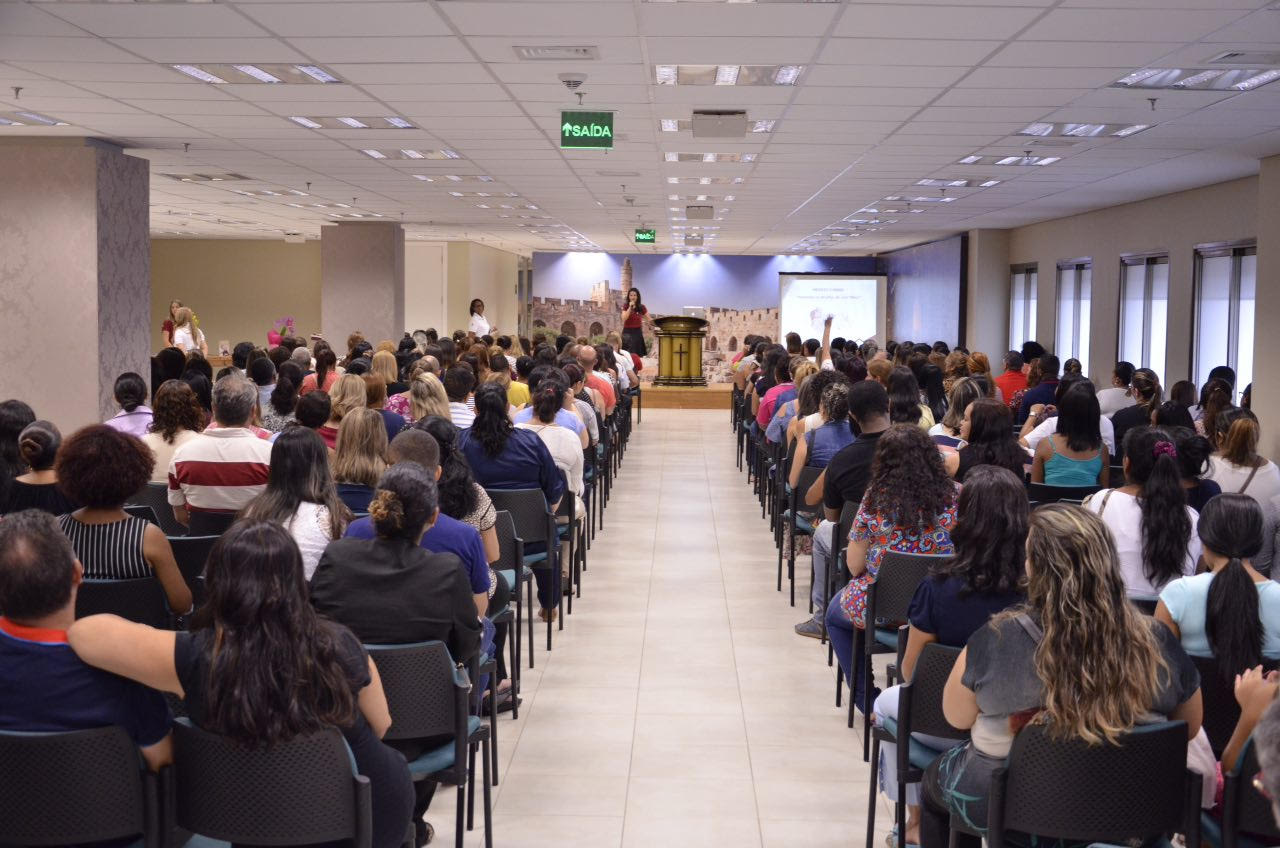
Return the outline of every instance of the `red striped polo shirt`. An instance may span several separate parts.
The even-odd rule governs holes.
[[[268,481],[272,444],[259,438],[250,430],[243,428],[210,429],[179,446],[175,451],[169,469],[169,503],[174,506],[186,506],[189,511],[227,513],[237,512],[264,490]]]

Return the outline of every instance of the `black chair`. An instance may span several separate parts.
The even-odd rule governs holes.
[[[205,594],[204,571],[211,549],[220,537],[216,535],[199,536],[170,537],[169,541],[178,567],[187,585],[191,589],[195,607],[199,608],[203,604]]]
[[[804,496],[825,469],[818,467],[806,466],[800,470],[797,486],[791,489],[788,496],[788,509],[786,513],[786,526],[783,532],[784,543],[789,533],[790,541],[787,560],[787,573],[790,585],[790,606],[795,607],[795,553],[796,541],[799,536],[812,536],[817,524],[817,517],[809,517],[799,514],[800,505]],[[780,592],[782,572],[780,547],[779,552],[778,588]],[[817,508],[821,512],[822,506]]]
[[[556,532],[561,544],[567,543],[567,555],[569,566],[569,577],[567,613],[572,614],[574,597],[581,597],[581,574],[585,569],[585,561],[586,545],[584,536],[585,518],[577,515],[575,495],[569,487],[566,474],[562,469],[560,473],[564,486],[564,494],[555,515],[557,519],[562,518],[566,519],[566,523],[556,522]]]
[[[0,844],[35,846],[71,845],[142,836],[145,848],[157,848],[162,845],[158,777],[146,769],[135,744],[120,726],[68,732],[36,733],[0,731],[0,833]]]
[[[160,528],[160,523],[154,510],[151,506],[143,504],[125,504],[123,510],[130,516],[140,518]]]
[[[906,622],[911,602],[919,585],[928,575],[931,569],[948,560],[949,556],[911,554],[887,551],[882,556],[877,578],[868,586],[866,607],[867,627],[860,630],[855,629],[855,652],[860,642],[863,653],[864,692],[870,699],[874,680],[873,655],[896,652],[899,666],[904,651],[907,631],[905,627],[881,628],[880,622]],[[870,717],[864,715],[863,749],[865,762],[868,758],[870,749]],[[848,706],[848,727],[852,728],[856,704],[851,691]]]
[[[163,629],[171,629],[173,624],[161,584],[154,576],[123,580],[84,580],[78,588],[76,602],[76,618],[82,618],[93,614],[109,613],[140,623]]]
[[[142,489],[128,500],[126,505],[150,506],[155,520],[167,536],[175,536],[186,535],[188,529],[177,521],[173,514],[173,508],[168,502],[168,485],[163,483],[147,483]],[[147,515],[140,516],[152,520]]]
[[[232,526],[236,518],[236,513],[220,513],[197,511],[189,513],[189,525],[187,529],[188,534],[194,536],[219,536]]]
[[[842,505],[831,542],[831,554],[828,562],[826,580],[822,595],[823,615],[839,587],[843,584],[847,570],[845,566],[848,538],[860,504],[847,502]],[[834,651],[828,643],[828,668],[834,665]],[[840,692],[841,678],[837,674],[837,692],[836,706],[840,707]],[[812,612],[812,587],[817,575],[811,570],[810,612]],[[824,620],[822,642],[827,644],[827,639]]]
[[[333,727],[265,748],[248,748],[225,737],[196,728],[184,718],[174,724],[173,817],[177,828],[212,839],[250,845],[297,845],[350,840],[356,848],[370,848],[372,841],[371,785],[368,778],[356,773],[351,752],[340,732]]]
[[[867,829],[867,848],[872,848],[878,786],[879,750],[881,742],[897,743],[898,800],[895,806],[898,835],[906,833],[906,785],[922,781],[923,772],[939,753],[910,738],[913,732],[960,741],[969,738],[967,732],[957,730],[948,723],[942,713],[942,697],[946,682],[959,655],[961,649],[932,643],[926,645],[917,660],[911,680],[903,684],[899,691],[898,715],[896,721],[887,722],[884,727],[877,726],[872,733],[871,767]],[[901,744],[899,740],[908,740],[908,744]]]
[[[414,781],[430,780],[458,787],[456,814],[456,845],[461,848],[464,836],[464,793],[473,775],[468,766],[468,753],[478,744],[482,746],[483,804],[486,848],[492,848],[491,795],[489,729],[480,718],[469,714],[468,703],[471,684],[464,672],[456,666],[443,643],[435,641],[402,646],[366,646],[378,670],[387,699],[392,724],[383,740],[407,740],[452,736],[453,740],[421,755],[408,763]]]
[[[507,609],[490,616],[494,624],[505,623],[510,624],[510,631],[508,636],[509,670],[511,681],[512,719],[518,719],[521,661],[523,608],[522,599],[522,588],[527,588],[530,606],[532,610],[532,590],[527,569],[522,564],[522,543],[516,535],[510,512],[497,511],[495,529],[499,543],[499,559],[494,565],[495,571],[501,573],[509,585],[513,602]],[[530,641],[532,642],[532,614],[529,615]]]
[[[515,531],[525,546],[541,543],[545,549],[541,552],[523,554],[523,564],[536,570],[541,569],[550,571],[552,582],[559,564],[555,542],[557,537],[557,531],[554,514],[550,511],[543,492],[539,489],[501,490],[493,489],[487,491],[496,509],[509,512],[515,525]],[[564,597],[562,591],[557,598],[559,628],[564,629]],[[552,649],[552,623],[547,620],[547,651]],[[529,649],[532,655],[532,636]],[[532,606],[530,610],[532,621]]]
[[[1007,833],[1034,834],[1037,840],[1065,840],[1069,842],[1123,844],[1168,836],[1176,832],[1184,834],[1187,848],[1199,848],[1201,776],[1186,769],[1187,729],[1185,722],[1177,721],[1137,727],[1121,736],[1118,744],[1087,745],[1083,740],[1052,740],[1044,726],[1031,724],[1015,737],[1007,763],[993,774],[988,802],[987,843],[990,848],[1005,848]],[[954,815],[951,821],[953,836],[959,829]]]
[[[1060,501],[1079,502],[1103,488],[1099,486],[1067,487],[1059,486],[1052,486],[1040,483],[1028,482],[1026,486],[1028,495],[1030,501],[1038,504],[1055,503]]]
[[[1236,767],[1226,772],[1224,776],[1223,807],[1221,842],[1222,848],[1237,848],[1242,841],[1255,842],[1261,840],[1263,844],[1272,845],[1280,844],[1280,831],[1275,822],[1271,802],[1260,793],[1252,784],[1253,777],[1261,772],[1253,739],[1251,737],[1245,744]]]
[[[1230,740],[1240,716],[1240,708],[1234,694],[1234,672],[1225,675],[1217,660],[1211,657],[1199,657],[1191,656],[1192,660],[1200,674],[1203,709],[1203,719],[1202,724],[1214,753],[1219,759]],[[1262,659],[1264,672],[1280,668],[1280,661]]]

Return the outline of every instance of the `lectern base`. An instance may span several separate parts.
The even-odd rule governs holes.
[[[654,379],[653,385],[658,386],[687,387],[703,387],[707,386],[707,380],[703,377],[668,377],[660,376]]]

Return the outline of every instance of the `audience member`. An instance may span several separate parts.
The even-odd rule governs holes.
[[[471,427],[475,418],[473,390],[477,384],[472,369],[462,364],[451,366],[444,374],[443,384],[449,404],[449,414],[452,421],[460,430]]]
[[[23,430],[37,419],[30,406],[19,400],[10,399],[0,402],[0,504],[7,502],[8,492],[13,479],[29,469],[20,449],[19,438]]]
[[[294,414],[295,422],[299,425],[318,432],[329,420],[331,409],[331,401],[328,394],[324,392],[316,391],[299,397],[295,407]]]
[[[1208,380],[1202,390],[1200,406],[1191,409],[1197,430],[1207,437],[1214,448],[1218,450],[1218,421],[1221,414],[1234,408],[1232,385],[1220,377]]]
[[[1016,733],[1032,714],[1053,734],[1094,744],[1117,742],[1120,734],[1157,716],[1187,722],[1188,739],[1197,735],[1201,721],[1198,673],[1172,634],[1125,600],[1125,583],[1116,566],[1117,553],[1103,523],[1077,506],[1055,504],[1039,508],[1030,516],[1027,546],[1027,603],[996,615],[989,624],[975,631],[960,655],[946,686],[942,706],[948,722],[956,728],[972,730],[971,741],[945,752],[925,771],[920,844],[926,848],[947,846],[950,817],[985,835],[992,772],[1004,765]],[[958,844],[966,848],[979,845],[979,838],[960,834]]]
[[[1205,477],[1209,464],[1212,451],[1207,439],[1197,433],[1190,427],[1165,428],[1174,435],[1179,467],[1188,505],[1199,512],[1209,500],[1222,492],[1218,483]],[[1266,544],[1266,562],[1269,568],[1271,545]],[[1259,562],[1259,558],[1255,558],[1255,565]]]
[[[599,443],[602,423],[586,387],[584,371],[575,363],[568,363],[562,368],[569,385],[566,401],[566,409],[572,404],[572,408],[576,415],[585,425],[587,440],[583,448],[591,448]],[[572,430],[572,420],[563,418],[558,412],[556,418],[558,424],[568,420]],[[515,417],[518,423],[521,417],[522,410]]]
[[[389,395],[398,394],[407,390],[407,385],[399,380],[399,371],[395,354],[383,350],[374,354],[372,358],[370,375],[381,379],[385,386],[385,394]]]
[[[379,479],[386,470],[388,441],[382,419],[374,410],[356,409],[345,416],[339,429],[332,466],[339,498],[352,512],[367,513]]]
[[[1195,431],[1194,424],[1188,408],[1173,401],[1165,401],[1157,406],[1151,414],[1150,421],[1151,426],[1174,428],[1184,428]]]
[[[1185,379],[1174,383],[1169,392],[1169,400],[1182,406],[1190,410],[1196,403],[1195,384]]]
[[[150,449],[154,457],[154,466],[148,482],[167,485],[169,466],[175,450],[197,435],[205,428],[205,413],[189,384],[178,380],[169,380],[160,386],[156,394],[154,412],[149,432],[141,436],[141,442]]]
[[[923,405],[929,409],[932,422],[927,429],[931,429],[946,414],[949,393],[944,384],[943,372],[940,366],[931,363],[922,367],[919,376],[921,398]]]
[[[1150,425],[1152,417],[1161,404],[1162,391],[1157,374],[1150,369],[1140,368],[1135,371],[1131,379],[1131,404],[1113,413],[1110,417],[1115,440],[1111,448],[1114,455],[1122,456],[1125,435],[1131,428]]]
[[[1017,351],[1008,351],[1003,358],[1004,372],[994,378],[995,385],[1006,403],[1011,403],[1015,394],[1027,389],[1027,376],[1024,370],[1024,362],[1021,354]]]
[[[479,532],[484,545],[486,561],[496,563],[501,555],[496,530],[496,511],[488,494],[475,480],[468,462],[457,446],[459,431],[446,418],[431,416],[416,423],[415,427],[431,435],[438,446],[440,474],[437,480],[440,510],[443,514],[469,525]]]
[[[1217,451],[1209,457],[1209,468],[1205,477],[1219,486],[1221,491],[1248,495],[1258,502],[1263,512],[1266,531],[1263,547],[1252,563],[1261,573],[1271,574],[1274,553],[1275,530],[1280,524],[1280,472],[1275,463],[1259,455],[1257,451],[1260,436],[1257,418],[1252,411],[1242,408],[1231,408],[1216,416]]]
[[[887,385],[889,398],[890,416],[893,424],[903,423],[916,425],[927,432],[935,423],[932,410],[922,402],[922,395],[917,378],[909,367],[897,366],[890,372]]]
[[[1052,486],[1071,487],[1108,486],[1109,453],[1101,435],[1099,405],[1090,383],[1082,380],[1069,387],[1061,399],[1054,432],[1050,436],[1039,441],[1035,449],[1030,481]]]
[[[1084,385],[1090,394],[1096,397],[1093,384],[1078,374],[1065,374],[1055,388],[1053,404],[1036,404],[1021,427],[1020,442],[1034,454],[1042,441],[1052,434],[1058,431],[1058,407],[1069,390],[1078,385]],[[1110,456],[1118,456],[1117,438],[1111,419],[1101,415],[1099,410],[1096,422],[1100,437]]]
[[[309,580],[329,542],[341,537],[346,526],[352,519],[352,513],[339,497],[330,470],[327,447],[315,432],[302,427],[290,427],[281,433],[272,446],[270,473],[266,490],[247,505],[241,517],[245,521],[271,521],[282,525],[297,545],[303,561],[304,573]]]
[[[248,427],[256,406],[257,392],[255,385],[242,378],[226,376],[213,389],[213,416],[215,426],[175,447],[170,465],[168,501],[178,522],[189,527],[193,535],[218,534],[227,528],[237,512],[266,488],[269,475],[271,444],[261,439]]]
[[[1021,425],[1031,413],[1032,407],[1038,404],[1049,405],[1054,402],[1059,376],[1060,361],[1056,355],[1045,354],[1037,358],[1037,367],[1033,372],[1038,372],[1039,378],[1034,384],[1029,373],[1026,392],[1022,395],[1015,423]]]
[[[777,403],[766,427],[766,439],[773,443],[779,443],[783,441],[792,421],[798,413],[799,405],[799,395],[812,378],[821,372],[817,365],[805,358],[794,363],[791,378],[792,390],[786,393],[792,396],[788,399]]]
[[[349,372],[337,379],[329,390],[330,407],[328,420],[317,431],[329,448],[336,449],[339,428],[342,422],[352,411],[367,409],[367,394],[365,382],[361,377]]]
[[[0,627],[0,731],[23,733],[65,732],[119,725],[138,747],[143,761],[153,771],[171,763],[170,712],[161,695],[146,686],[103,672],[82,662],[67,644],[67,631],[75,620],[76,597],[84,575],[74,551],[51,515],[30,509],[10,515],[0,522],[0,606],[4,611]]]
[[[1168,582],[1180,576],[1193,574],[1200,554],[1200,543],[1192,531],[1199,514],[1187,505],[1173,435],[1150,426],[1131,429],[1126,439],[1127,450],[1123,463],[1126,485],[1094,494],[1084,501],[1084,507],[1098,515],[1114,536],[1121,576],[1129,596],[1138,599],[1154,599]]]
[[[212,390],[213,382],[203,374],[197,371],[185,371],[180,379],[192,389],[205,415],[206,425],[212,422]]]
[[[616,405],[617,400],[613,386],[610,381],[595,370],[598,355],[596,349],[588,345],[583,345],[577,352],[578,363],[583,369],[586,379],[587,385],[599,392],[604,400],[604,416],[611,415]]]
[[[807,431],[798,440],[792,461],[788,483],[793,488],[799,486],[801,473],[805,467],[826,468],[834,457],[851,444],[855,438],[849,424],[849,385],[839,382],[829,383],[822,392],[819,411],[821,423],[817,428]]]
[[[75,509],[78,505],[68,497],[60,487],[55,465],[56,458],[62,443],[62,436],[57,427],[49,421],[37,420],[26,426],[18,436],[19,453],[27,470],[10,480],[5,500],[0,505],[0,515],[31,509],[38,509],[54,515],[62,515]]]
[[[153,411],[145,403],[149,396],[146,384],[141,376],[133,372],[126,372],[117,377],[113,390],[114,399],[121,408],[120,412],[107,421],[106,425],[121,432],[138,437],[142,436],[148,431],[152,421]]]
[[[128,515],[122,506],[148,482],[154,462],[153,454],[136,438],[98,424],[78,430],[61,446],[55,466],[65,494],[82,508],[58,517],[58,524],[72,544],[87,580],[127,580],[155,576],[164,590],[170,611],[181,616],[192,607],[192,595],[178,567],[170,544],[160,527],[145,519]]]
[[[959,495],[957,523],[951,533],[954,557],[939,562],[916,590],[910,606],[908,639],[901,666],[902,679],[910,681],[917,661],[926,644],[935,643],[961,649],[975,631],[986,625],[992,616],[1024,601],[1020,584],[1024,574],[1025,547],[1029,515],[1027,499],[1021,478],[1004,468],[990,465],[973,469]],[[881,785],[891,801],[898,801],[896,744],[882,743],[880,750]],[[919,784],[909,784],[905,844],[919,845]],[[887,689],[875,700],[874,713],[877,725],[898,718],[899,685]],[[938,751],[955,746],[958,741],[912,735],[914,740]]]
[[[272,433],[279,433],[296,421],[296,412],[303,375],[298,365],[291,360],[287,360],[279,366],[272,390],[266,401],[261,403],[261,426]]]
[[[945,468],[957,482],[964,482],[971,470],[982,465],[992,465],[1006,468],[1021,480],[1025,476],[1029,457],[1016,440],[1012,433],[1013,414],[1007,405],[989,398],[979,398],[966,408],[961,425],[960,438],[964,443],[955,454],[944,455]]]
[[[321,347],[318,343],[315,353],[315,371],[305,376],[299,390],[299,395],[305,395],[313,391],[329,392],[339,376],[336,363],[336,354],[327,346]]]
[[[1103,415],[1109,416],[1123,409],[1132,405],[1134,400],[1131,385],[1135,371],[1134,365],[1126,361],[1120,361],[1115,364],[1112,375],[1111,386],[1097,392],[1100,409]]]
[[[580,519],[585,518],[585,507],[581,499],[583,495],[583,446],[579,436],[556,422],[556,414],[563,410],[567,390],[566,379],[560,374],[547,376],[539,382],[531,404],[536,418],[532,422],[516,424],[517,428],[534,432],[547,447],[560,471],[564,473],[569,491],[575,496],[575,515]]]
[[[1233,404],[1236,375],[1233,369],[1228,366],[1222,365],[1211,368],[1205,383],[1200,389],[1199,403],[1191,408],[1193,419],[1199,421],[1204,417],[1209,396],[1213,391],[1219,387],[1215,381],[1219,381],[1225,385],[1225,401],[1224,408]]]
[[[943,379],[943,390],[946,397],[950,398],[954,386],[957,381],[970,376],[969,359],[968,355],[959,351],[953,351],[947,355],[942,369]]]
[[[920,554],[949,554],[953,551],[950,533],[956,522],[956,489],[930,439],[917,425],[895,424],[878,440],[869,480],[851,529],[844,562],[853,579],[830,602],[825,618],[829,639],[850,686],[854,704],[867,716],[878,692],[864,692],[863,654],[853,654],[854,630],[866,627],[866,590],[876,578],[883,556],[889,552]]]
[[[380,680],[359,639],[344,627],[320,617],[310,603],[301,557],[295,543],[278,523],[238,522],[213,546],[206,567],[207,602],[195,613],[191,631],[158,630],[109,615],[94,615],[75,622],[68,633],[71,646],[84,662],[182,698],[193,724],[252,749],[268,747],[331,726],[338,726],[350,747],[356,771],[371,781],[373,847],[397,848],[403,844],[414,802],[411,782],[404,756],[379,742],[392,722]]]
[[[966,376],[961,376],[954,380],[949,393],[949,398],[946,410],[939,422],[929,429],[928,433],[940,448],[958,449],[962,443],[961,430],[965,414],[971,404],[986,395],[980,382]]]
[[[405,427],[406,423],[404,417],[383,408],[386,402],[386,384],[380,376],[370,374],[363,377],[366,390],[366,403],[368,408],[378,413],[382,419],[387,433],[388,442]]]
[[[258,387],[259,406],[261,410],[267,409],[274,390],[277,377],[277,369],[273,362],[267,357],[256,357],[250,363],[247,376]]]

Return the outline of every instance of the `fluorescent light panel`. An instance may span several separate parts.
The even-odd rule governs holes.
[[[1029,125],[1018,132],[1019,136],[1090,138],[1109,136],[1120,137],[1128,137],[1150,128],[1153,124],[1088,123],[1046,122],[1037,122]]]
[[[1110,87],[1135,89],[1164,90],[1249,91],[1280,79],[1280,69],[1252,68],[1214,69],[1143,68],[1135,71],[1113,82]]]
[[[456,152],[448,149],[434,150],[400,149],[360,149],[362,153],[375,159],[412,160],[441,160],[462,158]]]
[[[384,117],[380,116],[292,116],[291,120],[307,128],[318,129],[344,130],[349,129],[376,129],[380,130],[395,129],[411,129],[417,127],[405,118],[397,116]]]
[[[200,64],[172,64],[172,68],[199,81],[212,84],[242,83],[261,84],[301,84],[338,83],[342,81],[326,70],[317,66],[284,64],[239,64],[204,63]]]
[[[668,152],[663,155],[666,162],[736,163],[749,163],[755,161],[756,154],[750,153],[698,153]]]
[[[802,65],[655,65],[655,82],[660,85],[729,85],[746,86],[795,85],[806,66]]]
[[[68,122],[39,113],[30,111],[0,112],[0,126],[69,126]]]

